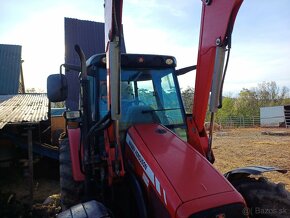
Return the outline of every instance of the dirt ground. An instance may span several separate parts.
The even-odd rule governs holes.
[[[30,191],[30,177],[27,162],[22,159],[20,161],[16,161],[11,162],[9,167],[0,166],[0,218],[20,218],[29,217],[33,218],[40,217],[55,217],[55,214],[61,210],[59,206],[59,196],[55,195],[59,193],[59,184],[58,161],[43,158],[39,160],[35,159],[34,169],[33,198],[31,198]],[[47,202],[44,206],[43,203],[50,195],[53,195],[53,199]]]
[[[214,133],[213,148],[216,160],[214,166],[223,173],[239,167],[258,165],[272,166],[279,167],[283,169],[290,169],[290,130],[284,129],[240,128],[235,129],[224,129]],[[35,164],[34,169],[34,191],[33,206],[31,211],[31,201],[29,195],[29,178],[27,175],[27,168],[14,165],[8,168],[0,167],[0,217],[54,217],[55,214],[60,211],[59,202],[59,196],[55,195],[56,199],[45,205],[42,204],[48,196],[59,193],[59,185],[58,162],[46,159],[42,159]],[[286,184],[286,189],[290,190],[290,172],[286,174],[282,174],[277,172],[266,173],[265,176],[277,183],[281,182]],[[275,133],[288,133],[288,136],[274,135],[262,135],[264,131]]]
[[[214,133],[213,144],[213,149],[216,159],[214,166],[222,172],[225,173],[238,167],[260,165],[261,166],[272,166],[290,170],[290,129],[280,128],[274,129],[266,128],[267,129],[260,128],[238,128],[236,129],[224,129]],[[282,174],[277,172],[270,172],[263,175],[276,183],[281,182],[286,184],[286,189],[290,192],[290,172],[286,174]],[[265,135],[261,133],[275,133],[272,135]]]

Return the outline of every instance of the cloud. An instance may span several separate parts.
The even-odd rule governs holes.
[[[30,86],[45,86],[46,76],[50,73],[58,71],[59,64],[63,63],[64,55],[64,16],[81,19],[97,21],[104,21],[103,0],[89,0],[85,2],[76,0],[66,1],[47,0],[41,1],[20,1],[12,0],[1,3],[0,16],[1,21],[0,38],[1,43],[23,44],[23,51],[25,82]],[[288,1],[282,0],[278,3],[268,1],[262,4],[255,1],[244,1],[237,18],[233,34],[233,43],[228,72],[225,83],[225,90],[231,91],[250,86],[263,81],[275,80],[279,84],[289,86],[290,52],[290,29],[288,28],[290,21]],[[132,0],[124,1],[123,21],[127,51],[133,53],[169,54],[177,58],[178,68],[196,64],[198,45],[201,5],[200,1]],[[180,79],[181,87],[194,86],[194,76],[185,76]]]

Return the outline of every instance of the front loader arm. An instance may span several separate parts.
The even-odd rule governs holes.
[[[200,33],[198,57],[197,62],[196,75],[195,90],[193,102],[192,117],[187,120],[188,128],[189,142],[195,147],[204,155],[208,153],[208,138],[204,128],[204,124],[209,101],[210,91],[211,93],[211,112],[216,112],[217,108],[220,103],[218,98],[221,87],[224,61],[224,55],[226,48],[230,43],[232,31],[236,16],[243,0],[203,0],[203,5],[202,9]]]
[[[108,80],[107,88],[108,94],[107,92],[108,100],[108,110],[111,110],[112,118],[114,120],[119,120],[121,114],[120,95],[120,76],[121,54],[120,52],[122,32],[122,12],[123,0],[105,0],[105,44],[107,64],[107,82]]]
[[[112,184],[113,179],[117,177],[125,175],[123,160],[119,136],[119,121],[121,117],[121,91],[120,87],[121,81],[121,54],[120,50],[121,46],[122,28],[122,12],[123,0],[105,0],[105,39],[106,57],[107,79],[107,93],[108,111],[110,111],[110,116],[113,122],[105,132],[105,143],[106,151],[108,155],[107,161],[109,168],[109,184]]]

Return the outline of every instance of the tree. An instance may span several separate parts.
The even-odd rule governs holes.
[[[184,106],[186,113],[192,113],[193,101],[194,92],[194,88],[188,86],[185,90],[181,92],[181,94]]]
[[[218,110],[217,114],[216,115],[216,119],[218,120],[227,117],[231,116],[235,116],[237,113],[235,106],[236,99],[235,98],[227,97],[223,97],[222,104],[222,108]]]
[[[252,90],[243,88],[240,92],[238,97],[236,101],[235,102],[235,108],[236,112],[238,115],[249,116],[258,116],[259,114],[259,107],[257,95],[255,91],[256,90]]]
[[[42,89],[40,88],[36,88],[38,89],[31,87],[33,88],[26,88],[25,93],[44,93],[46,92]]]
[[[28,93],[37,93],[36,89],[34,88],[27,88],[25,92]]]
[[[269,82],[264,82],[257,85],[257,87],[249,89],[243,88],[239,93],[237,98],[233,98],[229,96],[223,98],[223,106],[216,114],[216,118],[217,120],[232,116],[251,116],[258,116],[260,111],[260,107],[273,106],[286,105],[290,105],[290,101],[289,88],[284,86],[280,87],[273,81]],[[194,88],[188,86],[181,94],[186,112],[191,114],[192,110],[193,102]],[[207,113],[207,121],[209,118],[209,113]]]
[[[276,82],[272,81],[270,82],[265,82],[258,84],[258,87],[256,88],[256,92],[260,107],[271,106],[276,106],[283,105],[283,102],[287,96],[289,92],[289,90],[288,88],[284,86],[281,88],[277,86]]]

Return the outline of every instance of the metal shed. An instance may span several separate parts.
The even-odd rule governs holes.
[[[19,89],[19,85],[21,68],[21,46],[17,45],[12,45],[0,44],[0,95],[10,95],[17,94]]]
[[[48,111],[48,100],[46,94],[19,94],[17,95],[0,95],[0,130],[7,124],[18,124],[37,123],[48,119],[47,115]]]
[[[261,107],[260,110],[260,115],[261,127],[290,127],[290,105],[286,105],[284,106],[279,106],[265,107]]]
[[[30,94],[4,95],[0,95],[0,153],[7,149],[7,141],[10,148],[18,147],[29,151],[30,154],[34,153],[54,159],[58,159],[58,149],[57,145],[51,144],[51,140],[50,136],[54,133],[51,130],[52,117],[48,117],[49,102],[46,94],[28,93]],[[5,157],[2,154],[2,159],[9,159],[9,156]]]
[[[68,64],[80,65],[79,59],[73,47],[77,44],[83,49],[87,59],[93,55],[96,54],[105,52],[104,23],[82,20],[75,19],[71,18],[65,18],[65,63]],[[78,73],[73,71],[67,71],[66,74],[68,81],[68,97],[66,101],[66,107],[72,110],[78,109],[79,86]],[[124,39],[122,39],[121,48],[121,52],[126,53]]]

